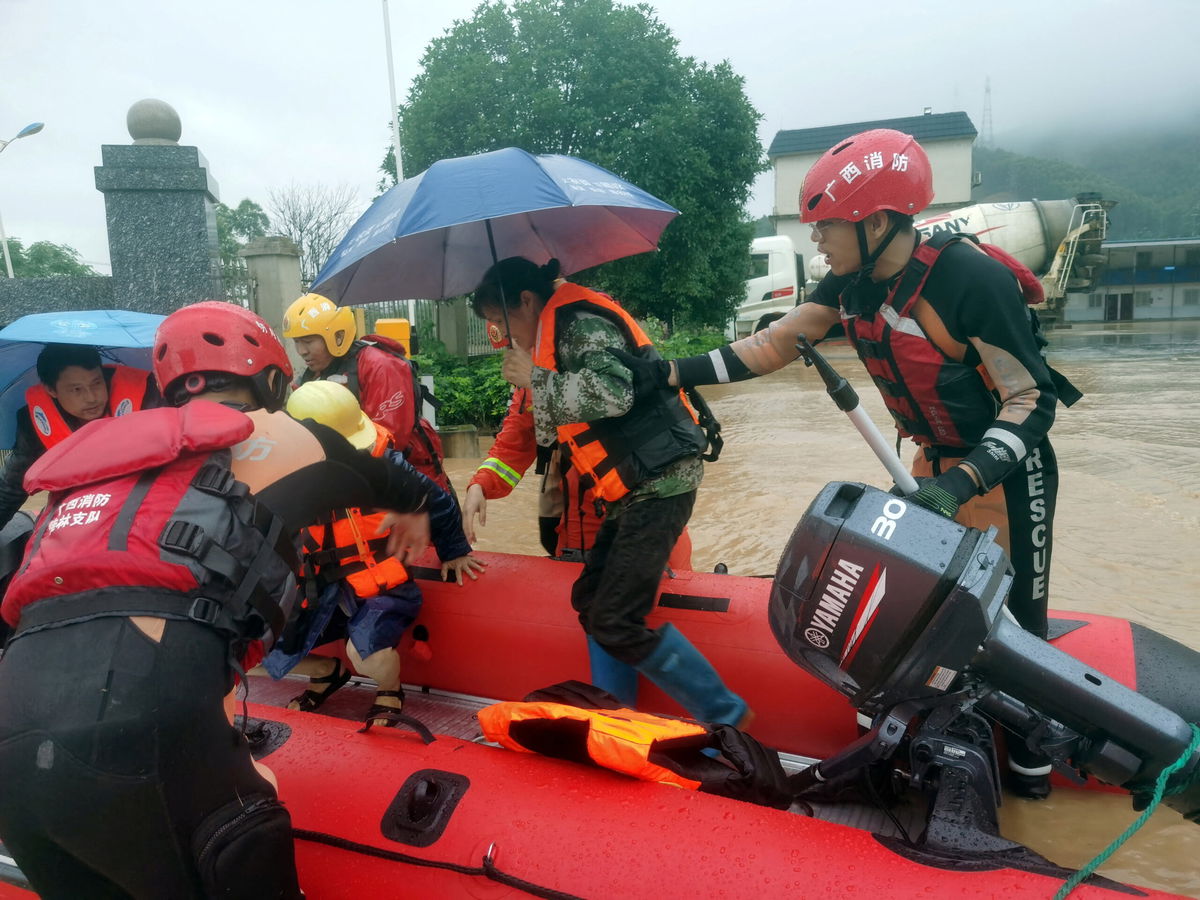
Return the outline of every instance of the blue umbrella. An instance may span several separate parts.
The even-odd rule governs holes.
[[[351,229],[314,280],[312,290],[344,305],[396,299],[453,297],[471,291],[495,260],[519,255],[541,263],[555,256],[566,275],[604,262],[657,249],[658,237],[679,211],[596,164],[565,155],[534,155],[514,147],[473,156],[441,160],[419,175],[399,183],[376,200]]]
[[[16,413],[25,403],[25,391],[37,382],[36,359],[46,343],[66,343],[96,346],[107,360],[149,370],[155,331],[165,316],[119,310],[85,310],[26,315],[0,330],[0,449],[10,449],[15,441]]]

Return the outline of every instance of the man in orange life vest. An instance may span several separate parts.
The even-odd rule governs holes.
[[[453,496],[453,492],[443,466],[443,452],[440,437],[430,423],[421,416],[423,390],[412,363],[405,357],[402,346],[376,336],[356,341],[356,324],[351,309],[338,307],[325,297],[310,293],[299,298],[286,310],[283,321],[283,336],[294,340],[295,348],[307,367],[297,380],[297,386],[316,380],[330,380],[348,387],[370,419],[384,426],[394,436],[399,448],[411,464]]]
[[[120,365],[102,365],[99,350],[89,345],[48,343],[38,356],[37,367],[39,383],[26,390],[26,406],[18,411],[15,445],[0,476],[0,529],[8,523],[28,497],[23,485],[24,474],[43,453],[87,422],[112,415],[120,416],[133,411],[158,405],[159,393],[147,371]]]
[[[738,381],[775,371],[797,358],[796,341],[800,333],[815,343],[840,322],[881,393],[901,437],[909,437],[919,446],[911,468],[921,488],[907,499],[970,527],[996,527],[1015,571],[1007,606],[1025,629],[1046,638],[1048,586],[1058,469],[1048,436],[1059,401],[1069,406],[1082,395],[1046,363],[1036,316],[1028,307],[1017,278],[1033,278],[992,257],[971,240],[936,235],[924,242],[912,221],[933,200],[933,173],[926,153],[912,136],[886,128],[850,136],[826,152],[806,174],[799,199],[801,221],[811,226],[813,240],[831,267],[811,299],[755,334],[702,356],[643,365],[619,348],[612,353],[653,382],[686,386]],[[1047,796],[1049,764],[1010,740],[1011,788],[1026,797]]]

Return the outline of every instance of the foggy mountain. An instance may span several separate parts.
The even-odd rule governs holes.
[[[1144,129],[1103,137],[1093,132],[1066,132],[1005,138],[1006,149],[975,146],[974,169],[982,174],[982,184],[973,191],[973,201],[993,201],[1066,198],[1084,191],[1100,192],[1104,198],[1119,201],[1111,216],[1110,239],[1119,240],[1200,236],[1200,127]]]

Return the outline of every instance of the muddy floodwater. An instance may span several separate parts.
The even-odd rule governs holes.
[[[1050,594],[1052,608],[1105,614],[1132,619],[1200,650],[1200,565],[1200,322],[1079,325],[1051,332],[1050,360],[1085,393],[1072,409],[1060,408],[1052,436],[1061,471]],[[815,375],[798,362],[777,373],[741,384],[704,389],[727,439],[721,461],[708,467],[691,525],[694,568],[705,571],[722,561],[733,575],[771,574],[793,528],[816,493],[830,480],[861,481],[886,487],[891,481],[844,416],[833,406]],[[1137,818],[1126,797],[1060,790],[1041,804],[1007,797],[1001,811],[1002,831],[1065,866],[1082,866]],[[1099,871],[1111,877],[1200,897],[1200,826],[1188,824],[1172,811],[1163,810]],[[489,504],[487,526],[479,531],[478,549],[541,554],[536,534],[536,478],[531,474],[509,498]],[[842,342],[826,346],[826,355],[855,386],[874,421],[890,435],[890,422],[877,392],[850,349]],[[479,460],[448,460],[454,483],[463,489]]]

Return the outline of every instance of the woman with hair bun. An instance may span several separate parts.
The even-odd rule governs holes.
[[[702,654],[671,624],[648,629],[644,618],[652,610],[665,564],[690,516],[702,475],[706,436],[679,390],[635,381],[632,371],[606,349],[617,346],[646,361],[660,358],[648,337],[631,315],[609,296],[562,279],[557,259],[540,266],[523,257],[510,257],[490,267],[471,300],[474,311],[509,337],[502,373],[513,386],[530,390],[538,445],[549,446],[557,442],[566,447],[570,462],[605,507],[607,514],[570,598],[588,638],[594,683],[621,698],[633,695],[639,671],[702,722],[744,725],[752,715],[744,699],[729,690]]]

